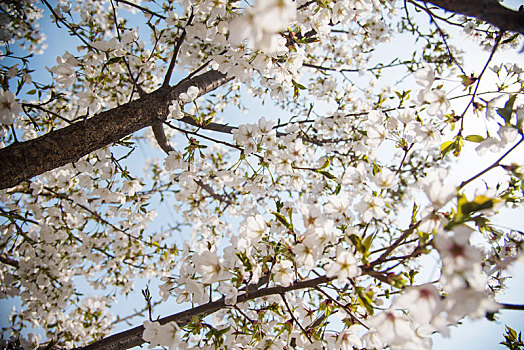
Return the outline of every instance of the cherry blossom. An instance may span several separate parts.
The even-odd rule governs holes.
[[[293,266],[292,262],[287,260],[282,261],[275,264],[272,270],[275,282],[280,283],[285,287],[290,286],[294,279],[294,273],[292,268]]]
[[[351,278],[355,277],[359,275],[361,271],[358,265],[358,260],[351,252],[339,247],[337,250],[337,256],[335,261],[330,263],[326,268],[327,276],[330,277],[336,277],[339,282],[342,283],[347,282]]]
[[[229,277],[229,272],[224,268],[222,260],[214,253],[209,251],[205,251],[199,255],[195,262],[197,270],[202,276],[202,283],[210,284],[218,281],[223,280]]]
[[[270,0],[266,1],[258,0],[253,7],[248,9],[243,16],[235,18],[229,25],[229,39],[231,43],[238,46],[243,40],[248,39],[249,43],[255,48],[263,50],[270,53],[282,50],[284,42],[277,34],[279,31],[284,30],[295,15],[295,8],[293,3],[288,0]]]
[[[398,311],[390,310],[379,313],[366,322],[373,327],[380,339],[393,349],[408,349],[415,348],[422,345],[414,331],[410,321],[405,315]],[[418,347],[422,349],[426,347]]]
[[[523,260],[524,241],[518,227],[496,225],[498,211],[523,206],[521,158],[523,69],[499,52],[519,49],[519,37],[512,32],[510,15],[504,30],[470,17],[453,16],[436,7],[422,9],[417,1],[340,0],[328,1],[257,0],[248,2],[222,0],[128,1],[57,1],[52,6],[46,1],[27,0],[14,7],[2,7],[1,27],[0,165],[0,297],[10,308],[16,300],[2,339],[18,339],[25,348],[122,348],[128,344],[177,349],[351,349],[355,348],[430,349],[433,333],[447,334],[465,318],[478,319],[489,313],[503,313],[505,305],[497,303],[515,262]],[[45,51],[43,30],[56,26],[57,40],[70,36],[76,44],[64,52]],[[491,50],[471,61],[470,46]],[[55,62],[54,66],[41,70],[38,53]],[[476,163],[464,173],[456,172],[462,159]],[[427,277],[428,259],[435,263],[433,276]],[[462,53],[463,40],[476,40]],[[412,43],[398,50],[398,38]],[[466,28],[459,42],[455,27]],[[494,11],[514,11],[494,4]],[[177,312],[166,306],[176,300]],[[31,329],[43,336],[25,336]],[[9,340],[6,346],[17,347],[17,341]],[[133,307],[114,307],[117,301]]]
[[[199,93],[199,88],[196,86],[190,86],[186,92],[180,94],[179,96],[180,100],[184,103],[192,102],[193,101],[198,97]]]
[[[411,317],[417,322],[421,324],[428,324],[442,312],[444,307],[444,303],[437,289],[432,285],[421,285],[423,286],[414,287],[409,289],[402,295],[395,299],[394,305],[400,308],[408,309]]]
[[[22,109],[19,103],[16,101],[15,96],[11,91],[2,91],[0,94],[0,124],[5,125],[12,125],[14,121],[14,117],[22,112]]]

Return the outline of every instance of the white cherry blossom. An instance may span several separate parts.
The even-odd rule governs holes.
[[[14,117],[21,113],[22,113],[22,109],[19,103],[16,101],[15,96],[11,91],[0,91],[0,125],[12,125],[14,121]]]

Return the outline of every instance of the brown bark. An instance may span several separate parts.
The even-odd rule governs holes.
[[[521,33],[524,33],[524,11],[514,11],[503,6],[496,0],[430,0],[424,2],[433,4],[448,11],[457,13],[482,20],[504,30]]]
[[[84,347],[78,348],[75,350],[123,350],[142,345],[145,341],[141,337],[144,330],[144,326],[139,326],[129,330],[107,337]],[[328,282],[334,279],[324,276],[313,279],[297,282],[287,287],[277,286],[257,290],[238,296],[237,302],[240,303],[266,296],[283,294],[290,291],[307,288],[311,288]],[[191,320],[193,316],[197,316],[204,317],[229,306],[225,304],[223,297],[222,299],[199,306],[162,318],[158,320],[160,324],[164,324],[175,321],[181,327],[187,325]]]
[[[291,291],[316,287],[322,284],[332,281],[334,277],[321,276],[316,278],[296,282],[287,287],[279,286],[257,289],[268,281],[268,277],[264,276],[258,284],[252,284],[242,291],[248,290],[248,292],[238,296],[237,303],[242,303],[266,296],[275,295],[280,295]],[[95,342],[83,347],[77,348],[74,350],[123,350],[142,345],[145,341],[141,337],[144,330],[144,326],[137,326],[137,327],[118,333]],[[193,316],[205,317],[230,306],[226,305],[223,297],[222,299],[192,308],[186,310],[157,320],[161,325],[171,322],[175,322],[181,327],[187,325],[191,320]],[[390,282],[385,275],[368,267],[361,266],[362,273],[389,284]]]
[[[221,73],[216,71],[209,71],[188,80],[184,80],[175,86],[162,88],[141,98],[110,110],[99,113],[88,119],[48,133],[32,140],[12,144],[0,150],[0,189],[10,188],[45,172],[78,160],[89,153],[118,141],[127,136],[145,127],[152,125],[159,120],[165,120],[168,114],[168,109],[173,100],[193,85],[199,86],[200,96],[207,93],[231,80]]]

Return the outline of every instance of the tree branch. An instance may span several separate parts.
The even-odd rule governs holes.
[[[117,5],[119,4],[117,3],[122,3],[131,7],[137,8],[138,9],[145,13],[147,13],[153,16],[155,16],[165,20],[168,17],[159,14],[145,7],[138,5],[127,0],[116,0]]]
[[[139,326],[134,328],[105,338],[81,348],[76,348],[76,350],[123,350],[142,345],[145,341],[141,337],[144,330],[144,326]],[[202,305],[159,319],[158,322],[163,325],[174,321],[181,327],[187,325],[191,320],[193,316],[198,315],[202,318],[222,309],[231,307],[225,304],[225,298],[222,299]],[[238,296],[237,303],[241,303],[265,296],[283,294],[290,291],[314,287],[320,284],[326,283],[334,279],[324,276],[313,279],[297,282],[287,287],[279,286],[262,289]]]
[[[170,63],[163,82],[162,86],[169,86],[169,82],[176,62],[177,57],[183,42],[185,38],[187,33],[186,28],[192,24],[192,21],[194,17],[193,8],[191,8],[191,13],[189,17],[186,25],[182,31],[182,32],[176,43]]]
[[[201,96],[228,82],[231,78],[217,71],[212,70],[190,79],[185,79],[173,87],[161,88],[138,99],[104,112],[99,113],[88,119],[48,133],[32,140],[12,144],[0,150],[0,189],[9,188],[40,174],[78,160],[89,153],[116,142],[125,137],[143,128],[151,125],[158,120],[163,120],[167,119],[169,105],[191,86],[197,86]]]
[[[196,184],[202,188],[204,190],[213,198],[221,202],[223,202],[229,205],[231,205],[234,203],[230,199],[223,195],[216,193],[210,185],[204,183],[200,180],[194,180]]]
[[[515,310],[524,311],[524,305],[518,304],[517,304],[499,303],[502,309],[511,310]]]
[[[0,254],[0,262],[11,266],[17,268],[19,267],[19,263],[18,261],[3,255],[4,254]]]
[[[158,144],[163,151],[167,154],[175,149],[169,144],[169,143],[165,134],[165,132],[163,128],[163,122],[160,120],[156,120],[151,125],[154,136]]]
[[[474,180],[478,178],[492,169],[499,166],[501,161],[517,147],[524,141],[524,136],[523,134],[519,135],[521,136],[520,140],[514,145],[490,166],[478,173],[467,180],[463,181],[458,187],[458,189],[461,189],[468,184]]]
[[[259,289],[260,283],[246,286],[246,288],[249,292],[238,296],[237,303],[241,303],[267,296],[274,295],[281,295],[291,291],[309,288],[315,288],[320,285],[332,281],[334,277],[321,276],[312,279],[296,282],[286,287],[278,286]],[[145,341],[141,337],[144,330],[144,326],[139,326],[129,330],[107,337],[83,347],[77,348],[74,350],[123,350],[142,345]],[[158,322],[163,325],[171,322],[175,322],[181,327],[187,325],[191,320],[193,316],[205,317],[229,306],[225,304],[225,298],[208,303],[159,319]],[[386,276],[368,267],[361,266],[362,273],[378,279],[386,283],[389,283]]]
[[[480,19],[501,29],[520,33],[524,34],[524,12],[518,11],[514,11],[503,6],[496,0],[431,0],[427,1],[425,0],[424,2],[433,4],[445,10]]]

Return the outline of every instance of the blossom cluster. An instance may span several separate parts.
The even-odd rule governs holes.
[[[152,347],[204,349],[286,348],[309,349],[327,348],[430,349],[433,332],[445,333],[465,317],[479,318],[500,308],[494,299],[503,288],[508,266],[522,258],[523,237],[518,231],[499,227],[490,222],[500,209],[522,204],[522,165],[505,159],[522,140],[524,74],[517,64],[491,66],[490,72],[501,81],[482,93],[471,88],[480,77],[456,78],[457,72],[441,56],[444,43],[449,52],[457,50],[433,32],[424,36],[424,47],[415,47],[409,57],[374,65],[374,53],[399,31],[413,34],[410,2],[363,0],[314,1],[258,0],[250,4],[227,0],[164,1],[156,8],[151,3],[84,1],[72,3],[62,0],[52,9],[53,21],[69,30],[82,45],[59,55],[47,72],[53,79],[52,85],[38,82],[28,60],[2,64],[0,115],[2,147],[55,134],[72,124],[89,123],[148,99],[154,102],[141,114],[164,121],[167,155],[158,156],[158,134],[144,130],[107,144],[68,164],[0,191],[0,299],[20,298],[22,305],[11,312],[10,336],[19,337],[29,327],[46,329],[46,339],[33,334],[20,342],[28,349],[43,343],[71,348],[108,336],[123,319],[143,326],[142,339]],[[10,42],[14,38],[36,47],[40,40],[28,30],[43,13],[32,1],[25,1],[28,22],[14,21],[0,30],[0,40]],[[470,177],[454,174],[451,159],[474,149],[479,154],[495,153],[500,160],[485,166]],[[159,293],[141,292],[147,304],[134,315],[111,316],[113,304],[128,295],[136,295],[145,280]],[[436,281],[417,277],[429,255],[439,257]],[[187,315],[165,320],[161,303],[179,303]],[[207,83],[200,74],[210,69],[222,72],[228,79]],[[480,115],[486,122],[485,131],[472,133],[468,124]],[[247,95],[273,107],[263,118]],[[386,73],[398,68],[406,80],[393,85]],[[178,88],[163,85],[186,74]],[[144,20],[131,28],[130,11]],[[502,171],[496,180],[482,177],[490,171]],[[175,67],[173,78],[165,74],[172,62]],[[250,109],[250,113],[237,118],[236,111]],[[489,29],[473,32],[490,38]],[[18,59],[5,49],[6,60]],[[504,33],[508,46],[515,39]]]

